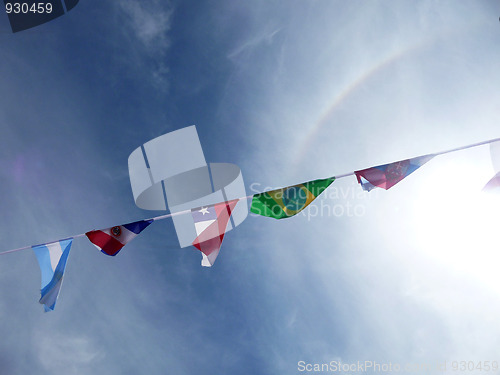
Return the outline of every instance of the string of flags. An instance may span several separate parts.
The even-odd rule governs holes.
[[[41,271],[41,296],[39,303],[43,305],[46,312],[54,310],[61,287],[65,269],[73,240],[79,237],[86,237],[98,250],[109,256],[116,256],[122,248],[154,222],[171,217],[190,214],[194,223],[197,238],[191,244],[202,253],[202,266],[212,267],[218,255],[232,214],[237,204],[243,200],[251,200],[250,211],[255,214],[276,219],[292,217],[301,212],[337,179],[354,175],[364,191],[370,191],[376,188],[389,189],[401,181],[436,156],[482,145],[489,144],[495,169],[497,169],[495,158],[500,155],[500,138],[498,138],[433,154],[429,154],[360,170],[354,172],[306,182],[299,184],[213,204],[199,207],[98,230],[93,230],[67,238],[43,244],[10,250],[0,253],[1,255],[32,248],[37,258]],[[484,186],[483,191],[500,190],[500,170],[496,170],[496,175]]]

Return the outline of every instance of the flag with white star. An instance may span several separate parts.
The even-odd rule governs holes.
[[[193,243],[196,248],[202,252],[202,266],[211,267],[214,263],[218,255],[231,214],[238,200],[234,200],[227,202],[219,203],[214,205],[198,207],[191,210],[197,236]]]

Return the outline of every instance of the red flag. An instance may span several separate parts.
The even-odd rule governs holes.
[[[213,265],[218,255],[231,214],[238,200],[226,202],[197,208],[191,210],[197,234],[197,238],[193,241],[193,245],[203,253],[202,266],[209,267]]]
[[[112,256],[115,256],[122,248],[124,246],[134,238],[153,222],[153,220],[144,220],[140,221],[104,229],[90,231],[85,233],[89,240],[101,251],[105,254]]]

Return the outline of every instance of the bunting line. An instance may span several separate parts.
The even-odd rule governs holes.
[[[433,157],[454,152],[461,151],[467,149],[484,145],[489,144],[500,141],[500,138],[495,138],[486,141],[478,142],[471,144],[454,148],[447,150],[435,153],[427,154],[416,157],[416,158]],[[150,220],[155,221],[162,220],[168,218],[192,213],[190,208],[186,210],[180,211],[149,218],[150,219],[143,219],[144,222]],[[40,245],[34,245],[32,246],[27,246],[5,251],[0,253],[2,255],[30,249]],[[356,175],[355,171],[334,176],[328,178],[336,179],[343,178]],[[239,202],[240,201],[247,200],[253,198],[257,194],[261,194],[261,193],[257,193],[248,196],[235,199]],[[85,237],[86,233],[79,234],[67,237],[66,238],[73,238]],[[59,239],[54,241],[46,242],[47,243],[57,242],[62,240]],[[214,204],[221,204],[226,202],[220,202]]]

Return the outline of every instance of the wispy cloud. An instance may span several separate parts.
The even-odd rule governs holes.
[[[133,47],[136,56],[135,63],[142,67],[146,58],[153,60],[154,69],[147,69],[151,75],[150,78],[157,87],[165,89],[167,86],[167,77],[169,70],[164,61],[170,44],[168,33],[171,27],[171,22],[174,9],[169,1],[150,0],[150,1],[128,0],[118,2],[117,5],[120,13],[124,16],[126,23],[122,29]]]
[[[149,1],[127,0],[118,3],[120,8],[129,19],[133,31],[136,38],[150,51],[157,51],[166,49],[169,45],[169,41],[166,34],[170,30],[171,24],[171,17],[174,9],[167,3],[165,7],[165,2],[161,2],[157,0]]]
[[[44,368],[52,373],[59,373],[63,371],[67,373],[77,373],[77,369],[81,369],[82,366],[89,365],[97,360],[102,359],[104,355],[100,353],[95,344],[91,339],[83,335],[76,336],[66,335],[55,335],[51,336],[47,336],[38,341],[38,356],[41,363]]]
[[[255,48],[263,44],[267,44],[268,45],[272,44],[274,38],[281,30],[281,28],[275,28],[273,29],[266,29],[258,34],[248,38],[240,43],[232,50],[228,53],[227,57],[233,61],[245,54],[251,52]]]

